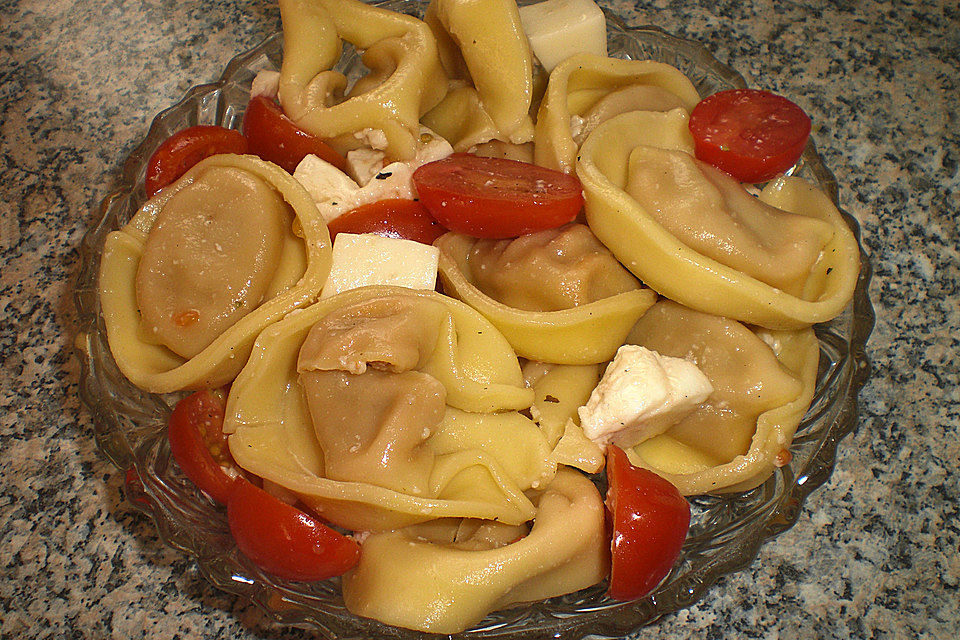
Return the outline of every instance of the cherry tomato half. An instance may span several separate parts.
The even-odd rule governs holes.
[[[608,480],[607,507],[612,514],[613,530],[611,545],[612,556],[609,595],[618,600],[632,600],[642,597],[654,589],[669,572],[678,557],[689,527],[690,513],[689,504],[671,483],[652,472],[632,465],[623,450],[611,444],[607,451],[606,471]]]
[[[245,154],[248,148],[247,141],[240,132],[215,125],[197,125],[176,133],[161,144],[148,161],[145,179],[145,188],[148,196],[153,196],[162,188],[174,182],[196,164],[207,157],[224,153]]]
[[[275,163],[292,174],[297,166],[307,154],[313,154],[343,170],[346,165],[345,159],[320,138],[301,129],[291,120],[284,115],[279,105],[265,96],[256,96],[250,100],[244,115],[242,130],[249,142],[249,151],[263,159]]]
[[[695,142],[695,153],[698,158],[723,170],[742,182],[758,183],[766,181],[785,171],[795,164],[801,155],[811,132],[811,121],[805,112],[790,100],[767,91],[748,89],[738,89],[719,92],[704,99],[691,112],[689,128]]]
[[[222,429],[225,409],[225,399],[222,391],[200,390],[182,399],[174,408],[168,424],[168,438],[173,456],[182,470],[198,487],[220,503],[226,504],[237,478],[226,474],[221,465],[233,465]]]
[[[413,179],[421,202],[438,222],[448,229],[480,238],[508,238],[557,227],[572,221],[583,207],[583,195],[579,180],[574,176],[531,164],[499,158],[489,158],[463,154],[455,154],[444,159],[423,165],[414,172]]]
[[[245,480],[237,482],[227,504],[229,528],[240,551],[262,569],[281,578],[303,581],[323,580],[343,573],[355,565],[359,558],[360,548],[356,541],[333,530],[307,514],[285,503]]]
[[[339,216],[327,225],[332,239],[339,233],[373,233],[389,237],[412,240],[429,245],[446,231],[428,212],[424,206],[417,201],[404,199],[385,199],[355,208]]]

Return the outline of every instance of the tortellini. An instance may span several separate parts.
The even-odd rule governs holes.
[[[261,178],[234,167],[212,167],[167,200],[146,238],[137,271],[136,294],[142,330],[182,357],[190,358],[198,354],[223,332],[256,307],[263,299],[275,273],[283,247],[284,235],[292,225],[286,202]]]
[[[650,469],[672,482],[685,495],[722,491],[746,490],[763,482],[774,469],[778,456],[790,446],[795,430],[811,402],[815,389],[819,352],[817,339],[811,328],[789,331],[754,330],[734,320],[691,310],[667,299],[655,304],[635,326],[627,340],[663,354],[692,360],[709,379],[715,391],[695,411],[660,435],[641,443],[627,452],[632,461]]]
[[[427,25],[413,17],[366,4],[358,0],[280,0],[284,39],[284,54],[279,87],[279,98],[285,113],[300,127],[318,136],[329,139],[341,149],[359,144],[353,134],[367,128],[382,131],[386,138],[386,155],[392,160],[407,160],[415,155],[420,116],[435,106],[446,95],[447,83],[438,54],[436,40]],[[346,77],[332,69],[341,56],[341,38],[364,51],[362,61],[371,72],[355,84],[345,96]]]
[[[124,228],[108,235],[101,264],[100,295],[110,348],[121,371],[135,385],[150,392],[164,393],[183,389],[220,386],[232,380],[243,367],[257,333],[289,312],[313,301],[320,292],[330,267],[330,238],[321,217],[306,191],[282,169],[251,156],[219,155],[203,161],[146,203]]]
[[[537,499],[536,517],[528,534],[523,528],[493,522],[461,521],[443,522],[428,529],[420,527],[370,535],[364,542],[360,563],[343,577],[343,595],[349,610],[394,625],[435,633],[456,633],[477,623],[488,611],[568,593],[596,584],[606,576],[609,563],[609,544],[604,529],[604,504],[594,484],[574,470],[562,469]]]
[[[505,305],[529,311],[557,311],[576,307],[640,288],[640,284],[610,253],[596,238],[585,225],[573,223],[557,228],[528,234],[509,240],[475,240],[466,260],[472,281],[487,295]]]
[[[792,295],[800,296],[807,278],[824,247],[834,233],[831,225],[824,221],[780,210],[765,203],[745,191],[739,183],[727,174],[683,152],[639,146],[630,154],[628,162],[628,179],[624,189],[649,215],[676,238],[694,251]]]
[[[445,234],[434,243],[440,248],[440,273],[445,289],[477,309],[501,331],[519,355],[537,361],[562,364],[592,364],[610,360],[635,321],[655,302],[656,295],[630,275],[584,225],[572,224],[563,227],[503,241],[481,240],[453,233]]]
[[[236,379],[229,396],[225,426],[233,456],[242,467],[293,492],[329,521],[354,530],[387,530],[441,517],[485,518],[516,525],[534,518],[535,507],[524,492],[547,484],[556,472],[558,461],[546,436],[532,420],[518,411],[532,406],[535,393],[525,386],[516,354],[492,325],[465,304],[433,292],[390,287],[365,287],[334,296],[285,318],[261,333],[250,362]]]
[[[835,317],[852,297],[859,269],[859,252],[856,240],[830,198],[798,177],[782,177],[768,184],[757,199],[727,175],[690,157],[679,145],[651,143],[651,132],[638,124],[643,112],[622,114],[600,125],[582,146],[577,171],[584,188],[586,217],[592,230],[624,265],[658,293],[692,308],[775,329],[801,328]]]
[[[444,67],[454,82],[449,93],[440,105],[424,116],[423,123],[451,142],[456,151],[464,151],[493,139],[516,144],[527,143],[533,139],[533,122],[529,113],[534,96],[533,56],[521,25],[518,8],[513,0],[433,0],[426,11],[425,20],[436,35]]]
[[[691,81],[674,67],[653,61],[621,60],[584,53],[572,56],[557,66],[550,75],[549,82],[538,112],[535,137],[535,163],[569,173],[574,169],[578,148],[586,137],[602,122],[624,112],[667,112],[678,108],[687,115],[700,99]],[[643,127],[645,135],[657,135],[659,127]],[[681,134],[692,150],[692,139],[684,129]]]

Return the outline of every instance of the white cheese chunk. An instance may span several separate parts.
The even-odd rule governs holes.
[[[421,125],[419,131],[419,135],[414,162],[418,167],[427,163],[445,158],[453,153],[453,149],[450,143],[444,138],[428,128]]]
[[[296,167],[293,176],[306,190],[317,204],[339,203],[343,201],[356,199],[356,195],[360,188],[358,184],[334,165],[312,154],[307,154]]]
[[[279,89],[280,75],[280,71],[262,70],[257,73],[252,82],[250,93],[251,98],[262,96],[273,99],[277,97]]]
[[[365,185],[371,181],[383,168],[385,163],[385,154],[383,151],[368,147],[362,147],[348,151],[346,155],[346,169],[348,174],[360,185]]]
[[[416,192],[412,180],[412,174],[419,165],[407,162],[394,162],[384,166],[360,189],[359,196],[362,205],[368,203],[389,198],[397,198],[412,199],[416,197]]]
[[[619,350],[586,404],[578,409],[582,429],[589,439],[602,446],[612,442],[626,448],[660,434],[689,414],[714,391],[711,383],[695,364],[681,358],[669,357],[637,345],[623,345]]]
[[[319,211],[327,223],[345,213],[362,205],[389,198],[410,199],[416,198],[412,181],[413,168],[407,163],[392,163],[384,167],[362,188],[347,175],[331,164],[315,156],[307,155],[296,168],[293,177],[305,188],[317,205]]]
[[[346,171],[359,185],[368,186],[379,173],[384,171],[386,162],[385,145],[385,137],[382,141],[375,135],[383,133],[379,130],[366,129],[353,135],[367,144],[351,151],[346,154]],[[419,137],[414,158],[404,163],[409,166],[411,176],[413,170],[424,164],[447,157],[453,153],[453,149],[449,142],[428,128],[420,125]]]
[[[547,72],[552,71],[554,67],[565,59],[577,53],[590,53],[603,56],[607,56],[606,37],[606,22],[602,10],[591,0],[546,0],[545,2],[519,7],[521,23],[530,43],[531,49]]]
[[[436,285],[439,251],[436,247],[409,240],[386,237],[373,234],[338,233],[335,239],[332,251],[332,260],[330,273],[321,294],[322,299],[347,290],[369,285],[391,285],[417,289],[433,290]]]
[[[363,143],[361,147],[348,151],[346,155],[346,172],[360,185],[365,185],[381,170],[386,162],[386,155],[384,151],[387,147],[388,143],[385,133],[380,129],[366,128],[352,135]]]
[[[368,127],[353,134],[355,138],[363,142],[365,146],[375,150],[383,150],[387,148],[388,142],[385,132],[380,129],[374,129]]]

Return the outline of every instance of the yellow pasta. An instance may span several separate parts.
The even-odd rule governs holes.
[[[535,160],[537,164],[569,173],[573,171],[579,146],[585,137],[603,121],[624,112],[667,111],[679,108],[689,112],[699,100],[699,95],[689,80],[674,67],[653,61],[622,60],[583,53],[573,56],[558,65],[550,75],[548,86],[538,112],[535,137]],[[688,132],[683,131],[682,139],[692,152],[692,141]],[[578,131],[572,131],[572,122],[578,122]]]
[[[343,577],[343,596],[350,611],[391,624],[434,633],[457,633],[479,622],[487,612],[515,603],[532,601],[575,591],[599,582],[607,574],[609,548],[604,529],[604,505],[593,483],[573,470],[562,469],[538,499],[535,520],[529,533],[497,523],[449,523],[442,536],[416,528],[372,535],[367,538],[359,565]]]
[[[635,321],[655,302],[656,296],[651,290],[642,288],[634,280],[631,285],[621,285],[621,292],[606,297],[594,298],[582,305],[544,311],[523,309],[509,306],[490,297],[475,285],[468,257],[478,241],[470,237],[447,233],[435,242],[440,249],[440,274],[446,290],[479,311],[501,331],[519,355],[537,361],[562,364],[594,364],[611,359]],[[515,287],[524,278],[536,286],[543,283],[538,273],[519,274]]]
[[[516,411],[531,407],[535,394],[525,387],[515,353],[492,325],[469,307],[437,293],[390,287],[365,287],[328,298],[273,325],[261,334],[250,360],[231,388],[225,425],[234,459],[244,468],[295,493],[330,521],[355,530],[385,530],[440,517],[492,518],[508,524],[519,524],[533,517],[534,507],[523,491],[545,485],[557,470],[551,444],[533,421]]]
[[[433,0],[426,11],[425,20],[436,35],[440,48],[441,58],[449,76],[457,82],[446,99],[422,119],[426,125],[449,140],[457,151],[465,151],[476,145],[495,139],[520,145],[533,139],[533,124],[529,112],[534,95],[533,57],[522,29],[516,4],[511,0]]]
[[[279,98],[286,114],[301,128],[323,138],[336,139],[335,146],[356,145],[353,134],[366,128],[382,130],[386,137],[386,154],[392,160],[404,160],[415,156],[420,116],[437,104],[446,93],[446,78],[441,67],[433,34],[423,22],[412,17],[365,4],[359,0],[280,0],[284,30],[284,57],[280,75]],[[348,97],[341,96],[347,80],[332,68],[340,56],[342,38],[364,51],[363,62],[371,71],[369,79],[360,83]]]

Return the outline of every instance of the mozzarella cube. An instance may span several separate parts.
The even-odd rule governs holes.
[[[406,165],[409,169],[409,175],[421,165],[447,157],[453,153],[453,149],[449,142],[428,128],[421,125],[414,158],[402,163],[392,163],[386,166],[386,155],[384,151],[386,139],[381,140],[373,134],[379,133],[382,137],[382,131],[367,129],[353,135],[365,142],[365,146],[348,151],[346,157],[347,173],[362,187],[380,188],[374,180],[379,174],[394,170],[400,165]],[[409,185],[410,196],[403,197],[413,197],[412,185]]]
[[[627,448],[660,434],[689,414],[714,391],[711,383],[695,364],[681,358],[669,357],[637,345],[622,345],[586,404],[578,409],[582,429],[588,438],[601,446],[611,442]]]
[[[350,289],[371,285],[391,285],[417,289],[433,290],[436,286],[439,252],[437,247],[409,240],[386,237],[373,234],[338,233],[335,239],[332,251],[332,260],[330,273],[321,294],[321,298],[326,298]]]
[[[347,175],[332,165],[312,155],[308,155],[297,167],[293,176],[308,192],[316,204],[324,220],[328,223],[343,214],[363,205],[386,199],[412,199],[416,198],[411,175],[415,169],[409,163],[395,162],[381,168],[365,186],[361,187]]]
[[[418,165],[407,162],[394,162],[382,167],[361,189],[359,195],[362,204],[374,202],[384,199],[398,198],[407,199],[414,199],[416,194],[412,179],[412,175]]]
[[[293,176],[305,189],[317,204],[326,203],[335,203],[354,198],[361,187],[346,174],[330,163],[312,154],[307,154],[296,167]]]
[[[252,82],[250,93],[250,97],[253,98],[260,96],[264,96],[271,99],[276,98],[278,94],[280,81],[280,71],[262,70],[257,73]]]
[[[444,138],[421,124],[419,131],[419,136],[414,163],[418,167],[424,164],[445,158],[453,153],[453,149],[450,143]]]
[[[388,140],[385,133],[382,129],[374,129],[368,127],[353,134],[355,138],[359,140],[367,147],[376,150],[383,150],[387,148],[388,144]]]
[[[366,185],[383,169],[385,162],[385,154],[383,151],[368,147],[362,147],[348,151],[346,155],[346,169],[348,174],[360,185]]]
[[[519,8],[522,27],[528,38],[532,51],[548,73],[561,62],[572,55],[580,53],[590,53],[602,56],[607,56],[606,33],[606,21],[602,10],[591,0],[546,0],[545,2],[524,6]]]

